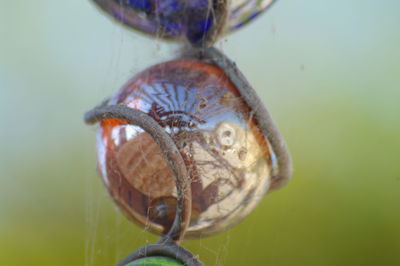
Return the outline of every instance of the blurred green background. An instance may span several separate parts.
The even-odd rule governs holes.
[[[249,26],[220,41],[217,46],[236,62],[264,100],[279,125],[293,156],[295,174],[289,185],[268,195],[251,215],[232,230],[211,238],[184,242],[184,246],[200,256],[206,265],[308,265],[374,265],[400,265],[400,1],[352,0],[327,1],[313,0],[304,1],[280,0],[271,10]],[[156,237],[128,222],[116,209],[104,190],[96,172],[95,149],[95,127],[86,127],[82,120],[82,114],[116,90],[130,77],[147,66],[174,57],[179,51],[178,46],[132,33],[104,16],[87,0],[0,1],[0,265],[113,265],[135,249],[153,241]]]

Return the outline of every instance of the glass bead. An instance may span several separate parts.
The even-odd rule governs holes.
[[[180,262],[174,259],[167,257],[146,257],[148,258],[143,258],[129,263],[124,266],[182,266],[184,265]]]
[[[231,0],[229,17],[228,22],[228,27],[227,31],[233,31],[241,27],[251,21],[269,8],[276,0]]]
[[[256,17],[270,6],[275,0],[178,0],[94,0],[103,10],[111,15],[119,21],[139,31],[160,37],[176,39],[185,36],[187,40],[195,46],[208,46],[214,42],[218,35],[232,31],[247,23]]]
[[[211,235],[225,230],[245,217],[257,204],[268,190],[272,179],[277,175],[277,167],[276,156],[268,139],[263,136],[255,121],[251,107],[244,102],[238,90],[223,71],[214,65],[190,59],[179,59],[153,66],[135,76],[109,100],[108,105],[122,104],[146,113],[162,126],[172,139],[183,157],[191,183],[192,199],[192,216],[186,237],[190,238]],[[115,119],[103,119],[101,124],[98,136],[98,157],[99,169],[110,194],[125,214],[131,219],[157,233],[165,233],[170,227],[174,219],[177,199],[176,188],[171,171],[160,148],[148,133],[144,132],[140,127]]]

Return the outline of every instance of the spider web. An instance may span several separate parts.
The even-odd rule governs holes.
[[[102,265],[115,265],[129,254],[139,248],[157,241],[158,237],[148,232],[148,228],[142,228],[128,221],[118,209],[108,195],[98,174],[94,173],[86,178],[86,213],[85,266]],[[185,49],[185,44],[166,42],[160,37],[163,33],[159,33],[153,38],[132,31],[123,27],[119,23],[114,23],[111,35],[111,42],[112,57],[104,71],[105,75],[101,78],[104,85],[99,90],[106,97],[111,95],[135,74],[154,64],[175,58]],[[217,245],[210,245],[208,240],[189,241],[189,244],[183,243],[183,245],[195,253],[201,253],[200,260],[205,253],[207,260],[207,265],[224,265],[228,252],[230,237],[229,233],[225,233],[225,235],[217,241]],[[224,40],[216,46],[222,50]]]

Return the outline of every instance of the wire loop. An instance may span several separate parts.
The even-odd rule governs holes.
[[[189,224],[191,212],[191,192],[190,181],[184,161],[180,153],[173,140],[155,120],[147,114],[139,110],[136,110],[123,105],[107,105],[103,104],[86,113],[84,119],[87,124],[93,124],[105,119],[119,119],[140,127],[153,137],[154,141],[160,146],[173,173],[174,179],[177,189],[177,205],[175,219],[170,229],[161,239],[162,242],[180,241],[183,237]]]

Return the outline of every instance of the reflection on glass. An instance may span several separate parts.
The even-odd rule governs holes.
[[[213,234],[223,230],[239,221],[253,209],[268,189],[275,165],[273,161],[274,155],[269,143],[261,134],[252,116],[252,111],[241,98],[238,91],[223,72],[215,66],[190,60],[175,60],[152,67],[136,76],[111,99],[109,104],[123,104],[147,113],[164,128],[174,141],[181,153],[186,165],[191,183],[192,195],[192,217],[187,236],[193,237]],[[98,140],[99,152],[99,166],[111,195],[127,216],[140,223],[148,225],[153,231],[161,232],[169,228],[174,219],[176,204],[176,190],[172,174],[159,147],[151,137],[139,127],[113,119],[109,119],[102,122]]]

